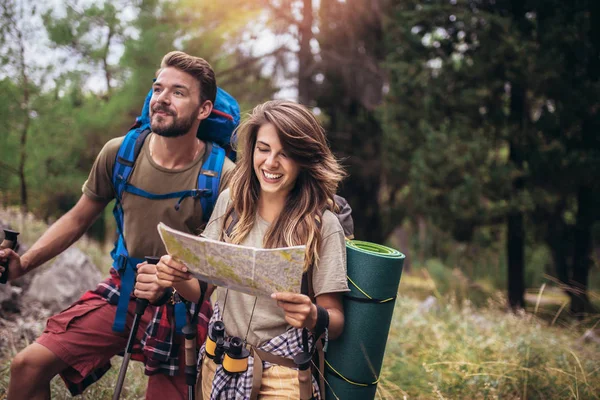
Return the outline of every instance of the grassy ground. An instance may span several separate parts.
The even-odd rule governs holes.
[[[421,301],[411,297],[398,297],[394,313],[377,399],[596,399],[600,398],[600,345],[581,341],[581,329],[574,321],[570,329],[560,326],[550,326],[548,322],[531,314],[507,314],[494,301],[483,307],[475,308],[466,301],[460,306],[452,300],[439,299],[429,311],[423,310]],[[121,359],[114,357],[112,370],[98,383],[89,389],[80,399],[111,399]],[[141,364],[131,362],[122,399],[143,399],[146,383]],[[0,361],[0,399],[4,399],[4,393],[8,380],[8,371],[11,354],[6,354]],[[52,386],[53,399],[70,399],[61,379],[54,379]]]
[[[385,400],[400,399],[600,399],[600,345],[596,343],[585,343],[581,338],[586,329],[600,325],[600,315],[590,315],[582,320],[571,319],[565,306],[566,298],[561,291],[551,286],[527,290],[528,313],[506,313],[503,295],[492,290],[484,282],[472,283],[457,270],[443,270],[437,265],[405,274],[402,279],[387,346],[381,378],[376,398]],[[121,359],[114,357],[112,370],[78,399],[111,399]],[[147,380],[139,363],[131,363],[122,399],[143,399]],[[11,357],[28,343],[22,339],[7,348],[0,349],[0,400],[5,400]],[[90,254],[98,265],[106,265],[106,255],[91,243],[82,242],[78,246]],[[23,240],[28,242],[46,228],[42,224],[34,228],[35,222],[24,220]],[[53,399],[71,398],[59,378],[52,382]],[[423,300],[430,296],[436,299],[430,308],[423,307]],[[598,295],[592,292],[591,297],[597,299]]]
[[[419,399],[441,398],[454,399],[598,399],[600,394],[600,346],[580,341],[581,333],[576,323],[571,329],[549,326],[548,322],[531,314],[507,314],[496,304],[492,303],[485,307],[475,308],[467,303],[459,306],[451,301],[441,301],[429,312],[422,312],[419,307],[421,303],[411,298],[402,297],[398,300],[387,346],[383,372],[385,391],[381,391],[384,399],[404,398]]]

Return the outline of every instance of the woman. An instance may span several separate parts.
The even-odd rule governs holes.
[[[304,270],[309,272],[316,304],[305,294],[275,293],[268,297],[256,297],[218,287],[213,320],[223,320],[227,336],[237,336],[243,339],[252,347],[270,351],[283,341],[287,343],[288,352],[275,350],[274,354],[290,359],[302,351],[301,329],[313,330],[317,324],[318,315],[325,311],[329,318],[328,330],[330,339],[339,336],[343,330],[344,320],[341,293],[347,291],[345,245],[343,230],[336,216],[330,211],[338,184],[344,176],[344,172],[328,147],[323,129],[310,111],[298,104],[286,101],[271,101],[256,107],[238,129],[238,162],[231,178],[230,189],[221,194],[203,236],[209,238],[248,246],[270,248],[306,245]],[[202,363],[202,389],[204,398],[249,398],[251,389],[253,360],[249,361],[249,370],[244,374],[228,375],[207,356]],[[259,396],[263,398],[299,398],[298,370],[265,362]],[[164,287],[174,287],[184,298],[196,302],[200,295],[200,284],[188,274],[185,266],[164,255],[157,267],[157,282]],[[313,381],[313,391],[319,396],[318,385]],[[216,372],[219,379],[212,378]]]

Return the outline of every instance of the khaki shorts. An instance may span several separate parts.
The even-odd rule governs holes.
[[[273,365],[263,370],[261,386],[259,393],[259,399],[281,399],[300,400],[300,393],[298,377],[298,371],[293,369],[277,365]],[[209,400],[216,368],[216,364],[208,357],[204,357],[202,365],[202,382],[197,382],[197,399],[201,394],[203,400]],[[198,393],[201,389],[202,393]]]

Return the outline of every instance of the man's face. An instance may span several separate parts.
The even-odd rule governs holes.
[[[197,80],[187,73],[172,67],[167,67],[161,71],[153,85],[153,93],[150,102],[150,119],[152,131],[160,136],[169,137],[175,137],[184,135],[190,131],[199,118],[200,110],[200,86]]]

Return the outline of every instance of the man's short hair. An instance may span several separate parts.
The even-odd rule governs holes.
[[[172,51],[164,56],[161,63],[161,69],[172,67],[189,74],[198,80],[200,87],[200,100],[203,104],[206,100],[210,100],[214,105],[216,97],[217,87],[215,75],[213,69],[207,61],[199,57],[191,56],[181,51]]]

